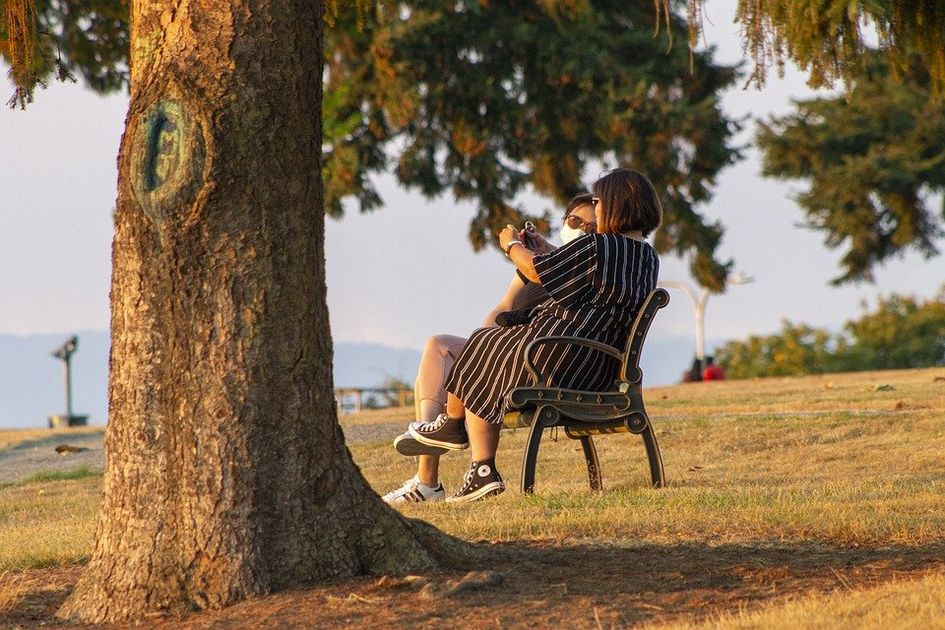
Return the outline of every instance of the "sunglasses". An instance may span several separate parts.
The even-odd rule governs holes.
[[[594,221],[586,221],[574,214],[567,215],[564,220],[568,227],[575,229],[579,229],[587,233],[596,233],[597,229],[597,223]]]

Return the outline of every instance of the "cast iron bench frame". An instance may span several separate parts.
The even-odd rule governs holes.
[[[523,493],[534,493],[537,458],[544,429],[562,426],[566,437],[581,441],[591,490],[598,491],[602,489],[600,466],[592,435],[630,432],[642,436],[648,460],[652,487],[665,487],[665,477],[658,441],[644,404],[642,392],[642,370],[639,363],[646,335],[658,310],[669,304],[669,293],[659,287],[649,294],[632,325],[623,351],[601,343],[572,337],[553,336],[534,339],[525,349],[526,367],[534,381],[531,385],[514,389],[507,396],[509,411],[504,417],[503,429],[529,428],[522,466],[521,487]],[[569,343],[593,348],[621,361],[613,391],[589,392],[549,387],[533,364],[533,352],[540,345],[550,343]]]

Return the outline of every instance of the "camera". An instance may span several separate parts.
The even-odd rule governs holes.
[[[530,221],[526,221],[524,228],[525,234],[523,238],[524,244],[528,249],[533,250],[535,245],[535,241],[531,235],[536,233],[536,229],[534,224]]]

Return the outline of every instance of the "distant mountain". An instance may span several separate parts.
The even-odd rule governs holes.
[[[0,428],[45,426],[49,415],[63,413],[65,408],[62,362],[50,356],[71,334],[19,336],[0,335]],[[391,376],[412,384],[420,358],[420,352],[414,349],[394,348],[374,343],[339,342],[335,345],[334,382],[338,387],[369,387],[381,385]],[[78,331],[78,348],[73,357],[73,409],[75,413],[90,415],[90,423],[103,424],[107,417],[107,374],[109,339],[105,331]],[[642,359],[646,386],[664,385],[679,382],[682,372],[689,367],[693,356],[693,338],[664,336],[654,331],[649,336]],[[707,347],[715,347],[720,342],[708,342]]]

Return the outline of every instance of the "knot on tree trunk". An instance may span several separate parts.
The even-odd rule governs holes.
[[[204,182],[206,143],[204,136],[205,127],[198,113],[182,99],[176,98],[172,89],[155,100],[142,112],[131,115],[130,179],[134,197],[151,223],[161,232],[183,218],[180,212],[193,205]]]

